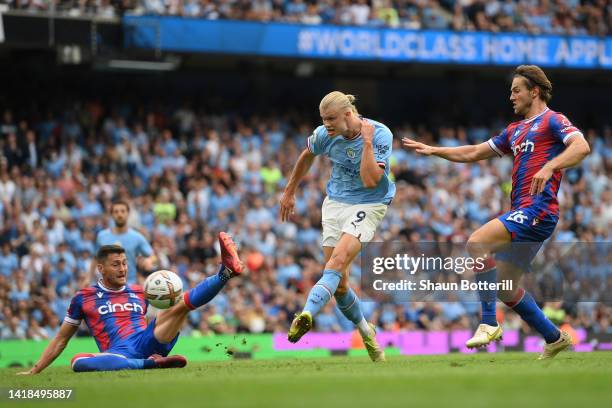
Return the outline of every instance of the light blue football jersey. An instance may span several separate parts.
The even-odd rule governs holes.
[[[111,229],[107,228],[99,232],[96,239],[96,253],[101,246],[117,244],[122,246],[125,250],[128,263],[128,283],[136,283],[137,265],[136,261],[138,256],[143,256],[147,257],[153,255],[153,250],[150,244],[141,233],[131,228],[124,234],[114,234]]]
[[[323,154],[329,157],[332,163],[332,173],[327,185],[327,194],[330,199],[340,202],[350,204],[380,203],[389,204],[395,195],[396,190],[395,185],[389,178],[390,166],[389,161],[392,151],[393,136],[390,130],[382,123],[367,119],[374,127],[373,148],[376,162],[384,169],[384,174],[375,188],[367,188],[363,185],[360,174],[360,167],[363,145],[362,136],[349,140],[341,136],[330,137],[324,126],[318,126],[308,140],[308,149],[315,155]]]

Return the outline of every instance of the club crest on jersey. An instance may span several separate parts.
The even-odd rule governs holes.
[[[515,156],[520,152],[533,152],[535,147],[534,143],[530,141],[525,141],[521,143],[517,145],[515,145],[513,141],[511,148],[513,152],[514,157]]]
[[[349,147],[349,148],[346,149],[346,153],[349,158],[354,159],[356,157],[356,153],[354,149]]]
[[[105,315],[109,313],[128,311],[141,312],[139,313],[144,314],[144,308],[139,304],[134,302],[121,304],[122,303],[114,303],[114,304],[109,301],[107,301],[104,305],[100,306],[97,310],[100,315]]]
[[[571,126],[571,123],[565,115],[560,115],[561,117],[561,125],[567,127]]]

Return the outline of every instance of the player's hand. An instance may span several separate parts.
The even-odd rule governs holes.
[[[281,221],[283,222],[288,220],[290,216],[294,213],[295,201],[295,195],[285,191],[280,201],[280,213]]]
[[[545,165],[533,176],[532,181],[530,188],[530,195],[536,195],[542,193],[544,190],[547,182],[552,176],[554,171],[549,166]]]
[[[408,138],[402,138],[402,145],[406,148],[420,154],[424,155],[429,156],[435,153],[435,147],[427,145]]]
[[[146,272],[154,270],[155,267],[156,257],[154,256],[150,257],[148,257],[143,259],[141,263],[141,266]]]
[[[369,142],[367,143],[372,143],[374,134],[374,127],[368,120],[364,119],[362,119],[361,135],[364,143]]]

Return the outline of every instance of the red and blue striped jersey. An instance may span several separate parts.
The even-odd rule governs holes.
[[[143,289],[140,285],[128,285],[118,290],[111,290],[106,288],[99,282],[92,286],[79,290],[72,300],[63,322],[78,326],[84,317],[86,323],[98,346],[99,350],[103,352],[136,333],[145,330],[147,326],[145,318],[147,306]]]
[[[511,204],[513,210],[529,206],[534,207],[541,218],[548,216],[558,217],[559,211],[557,196],[562,176],[562,171],[555,171],[552,176],[547,182],[543,193],[536,196],[529,195],[533,176],[549,161],[564,151],[565,145],[571,137],[583,134],[564,115],[546,108],[543,112],[532,118],[512,123],[499,134],[488,141],[489,146],[500,156],[511,153],[515,156],[512,175],[512,183]]]

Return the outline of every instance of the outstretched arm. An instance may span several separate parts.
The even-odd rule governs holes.
[[[300,182],[307,173],[312,165],[315,156],[307,147],[301,154],[293,170],[289,180],[286,186],[282,197],[280,201],[280,211],[281,221],[286,221],[292,213],[295,205],[295,193]]]
[[[59,331],[55,337],[50,342],[43,352],[37,363],[28,371],[18,373],[18,375],[27,375],[38,374],[51,364],[63,351],[71,338],[76,333],[78,326],[64,322],[61,326]]]
[[[559,155],[547,163],[533,176],[530,191],[530,195],[536,195],[544,191],[547,182],[552,176],[555,171],[578,165],[590,152],[590,148],[588,142],[581,136],[576,136],[571,138],[567,141],[567,145],[564,151]]]
[[[439,147],[427,145],[408,138],[403,138],[402,143],[404,147],[417,153],[428,156],[433,155],[443,158],[450,161],[466,163],[469,162],[474,162],[494,157],[497,155],[489,145],[487,142],[476,145],[468,145],[456,147]]]

